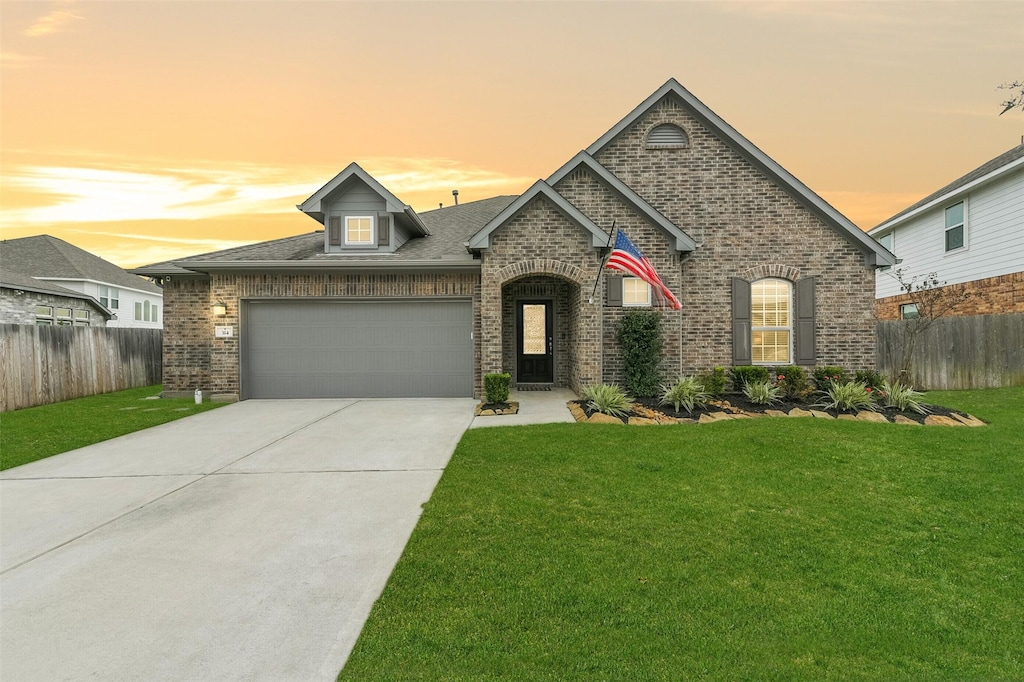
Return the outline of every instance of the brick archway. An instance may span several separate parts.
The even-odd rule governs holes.
[[[800,270],[792,266],[781,264],[763,264],[748,269],[738,274],[741,278],[751,282],[767,278],[780,278],[795,282],[800,278]]]
[[[553,276],[568,280],[579,285],[584,284],[585,274],[579,267],[553,259],[532,259],[510,264],[498,270],[495,276],[496,281],[501,285],[513,280],[532,275],[546,275]]]

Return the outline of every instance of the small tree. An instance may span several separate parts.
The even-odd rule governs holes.
[[[632,395],[640,397],[652,396],[658,393],[661,382],[659,367],[662,359],[661,318],[658,312],[645,310],[633,310],[624,314],[619,331],[619,340],[622,348],[625,379],[625,386]]]
[[[903,381],[907,386],[911,384],[914,352],[922,335],[933,325],[936,320],[950,314],[959,306],[971,298],[972,293],[963,287],[947,287],[945,281],[939,281],[936,272],[909,277],[903,269],[897,269],[890,274],[898,281],[902,294],[908,298],[907,302],[916,306],[916,316],[907,316],[900,320],[898,336],[901,350],[900,362],[893,376],[894,381]]]
[[[999,103],[1003,108],[999,115],[1002,115],[1014,109],[1020,109],[1024,112],[1024,81],[1016,81],[1002,84],[996,87],[1001,90],[1009,90],[1014,92],[1006,101]]]

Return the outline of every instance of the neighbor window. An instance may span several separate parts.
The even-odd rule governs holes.
[[[791,360],[791,344],[792,328],[791,313],[792,287],[788,281],[777,279],[765,279],[752,283],[751,288],[751,340],[752,362],[756,364],[789,364]]]
[[[368,245],[373,244],[373,216],[350,216],[345,218],[345,244],[350,245],[358,245],[363,244]]]
[[[135,321],[158,322],[158,305],[152,304],[147,300],[140,302],[135,302],[134,309],[134,317]]]
[[[74,312],[74,324],[78,326],[89,326],[89,311],[85,310],[77,310],[77,308]]]
[[[901,319],[915,319],[919,317],[919,312],[917,304],[910,303],[912,304],[902,304],[900,307],[900,315]]]
[[[56,319],[56,324],[61,325],[71,325],[73,312],[71,308],[58,308],[60,307],[54,309],[54,315]]]
[[[945,251],[948,252],[963,248],[965,245],[965,203],[962,201],[945,209]]]
[[[892,253],[894,253],[894,232],[890,232],[879,237],[878,241],[880,245]],[[891,269],[891,266],[881,266],[880,269],[884,271]]]
[[[117,288],[104,286],[99,286],[99,300],[101,304],[109,309],[114,310],[119,309],[119,291]]]
[[[623,289],[623,298],[622,302],[623,306],[651,306],[651,292],[650,285],[642,279],[635,277],[624,277],[622,281]]]
[[[36,324],[39,325],[53,325],[54,323],[53,315],[54,311],[52,306],[35,306]]]

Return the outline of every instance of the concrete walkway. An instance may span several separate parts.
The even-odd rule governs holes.
[[[471,423],[474,401],[467,399],[411,401],[379,400],[247,401],[2,472],[0,484],[0,680],[333,680],[342,666],[465,428]]]
[[[576,394],[567,388],[555,388],[549,391],[510,391],[509,400],[519,402],[519,413],[512,415],[478,416],[473,419],[471,428],[565,422],[576,422],[566,406],[567,401],[578,399]]]

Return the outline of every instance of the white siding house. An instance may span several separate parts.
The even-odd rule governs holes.
[[[878,269],[876,276],[876,299],[885,299],[902,294],[893,272],[901,268],[905,281],[934,272],[938,280],[948,285],[960,285],[986,279],[985,288],[994,284],[1005,285],[1007,277],[1024,272],[1024,143],[997,157],[870,230],[869,234],[895,254],[902,262],[894,268]],[[964,311],[960,314],[972,314],[977,311]]]

